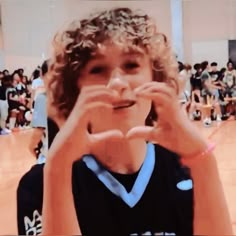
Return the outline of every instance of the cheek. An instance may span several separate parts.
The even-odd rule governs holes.
[[[107,85],[108,81],[108,79],[106,78],[95,78],[97,79],[88,77],[85,79],[78,79],[77,84],[77,88],[79,89],[83,87],[86,87],[98,85],[105,85],[103,86]]]

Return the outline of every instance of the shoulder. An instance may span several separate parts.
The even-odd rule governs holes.
[[[42,194],[43,186],[43,172],[45,164],[35,164],[30,170],[24,174],[20,180],[18,187],[18,192],[19,190],[19,189],[30,190],[31,193],[38,194]],[[76,161],[73,165],[73,173],[82,172],[84,172],[85,166],[83,162],[81,161]]]
[[[203,71],[205,72],[202,72],[201,77],[202,79],[206,79],[210,77],[210,75],[207,71]]]
[[[43,82],[44,81],[40,78],[36,78],[38,79],[34,79],[32,82],[32,87],[36,87],[42,84]]]
[[[181,180],[187,179],[185,180],[191,179],[190,169],[187,167],[181,164],[180,160],[180,156],[177,154],[159,145],[155,144],[155,151],[157,163],[158,169],[165,175],[170,175],[174,180],[175,178],[175,182],[179,182]]]
[[[38,165],[34,165],[29,171],[24,174],[20,180],[18,187],[18,193],[21,191],[29,191],[33,194],[38,196],[42,194],[43,184],[43,170],[44,164],[36,164]]]
[[[91,176],[91,172],[83,160],[82,158],[81,160],[74,162],[72,169],[72,179],[74,184],[74,180],[75,182],[79,182],[76,180],[82,180],[82,182],[85,182],[90,180]]]
[[[36,85],[37,83],[37,79],[34,79],[32,82],[32,86],[31,84],[32,87]]]
[[[7,91],[9,93],[13,93],[15,91],[14,88],[8,88]]]

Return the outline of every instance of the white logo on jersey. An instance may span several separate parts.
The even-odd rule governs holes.
[[[187,179],[189,180],[183,180],[178,183],[176,184],[178,185],[176,185],[179,190],[185,191],[189,190],[193,188],[193,183],[191,179]]]
[[[38,211],[36,209],[33,213],[33,217],[32,222],[28,216],[26,216],[24,217],[24,221],[26,233],[26,235],[40,235],[38,234],[42,233],[42,218]]]

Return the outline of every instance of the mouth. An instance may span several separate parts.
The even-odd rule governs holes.
[[[115,110],[127,108],[131,107],[136,104],[136,102],[132,100],[123,100],[125,101],[121,101],[113,104],[113,109]]]

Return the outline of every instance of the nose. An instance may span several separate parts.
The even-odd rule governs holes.
[[[126,76],[119,74],[121,73],[113,73],[111,76],[111,77],[107,85],[107,87],[116,91],[120,94],[121,94],[129,88],[129,84],[127,79],[123,77],[125,77]]]

